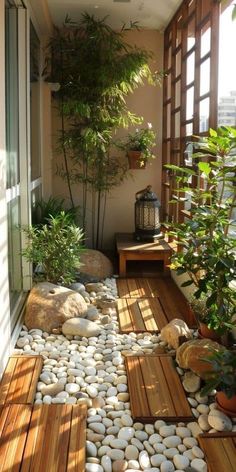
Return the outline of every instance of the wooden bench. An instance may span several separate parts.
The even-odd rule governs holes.
[[[120,328],[120,333],[137,332],[146,332],[144,331],[155,332],[160,331],[168,322],[167,318],[158,299],[159,298],[145,298],[141,299],[129,298],[131,299],[126,298],[122,299],[118,299],[117,304],[117,309]]]
[[[84,472],[85,468],[86,419],[87,410],[85,405],[11,405],[0,406],[0,472]]]
[[[132,416],[135,421],[148,422],[153,422],[159,419],[176,422],[183,421],[189,421],[193,419],[193,415],[185,394],[181,381],[173,364],[173,360],[171,356],[163,354],[164,355],[129,356],[125,359],[126,364]]]
[[[169,269],[168,265],[170,262],[170,258],[172,250],[168,243],[164,239],[158,240],[155,242],[141,242],[135,241],[131,233],[116,233],[116,246],[119,257],[119,273],[120,277],[126,277],[126,265],[127,261],[132,260],[139,260],[163,261],[163,271],[165,275],[169,273]]]
[[[0,384],[0,405],[11,403],[18,404],[33,404],[39,376],[42,370],[43,360],[42,356],[11,356],[9,359]]]
[[[207,463],[208,467],[208,472],[235,472],[236,468],[236,432],[223,432],[221,433],[208,433],[200,434],[198,438],[200,445],[205,454],[205,459]]]

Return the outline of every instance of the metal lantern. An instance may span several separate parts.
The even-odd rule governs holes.
[[[161,230],[159,215],[159,210],[161,205],[156,195],[152,190],[151,184],[144,189],[136,193],[135,212],[135,228],[134,239],[138,241],[153,241],[157,238],[162,237]]]

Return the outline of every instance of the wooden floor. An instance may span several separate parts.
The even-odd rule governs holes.
[[[118,295],[120,298],[118,301],[118,315],[120,327],[120,332],[126,332],[158,331],[174,318],[178,318],[182,319],[192,328],[195,324],[195,320],[191,317],[188,303],[182,293],[170,277],[160,277],[158,278],[121,278],[117,279]]]
[[[208,467],[208,472],[236,472],[236,433],[232,433],[222,432],[224,433],[207,434],[203,434],[198,437],[200,445],[205,454],[205,459],[207,463]]]
[[[162,355],[130,356],[126,358],[126,364],[132,416],[134,420],[144,422],[153,422],[159,419],[176,422],[181,421],[189,421],[193,419],[192,413],[179,377],[173,363],[173,357],[164,354]]]
[[[87,410],[85,405],[34,405],[11,404],[0,407],[0,472],[84,472],[85,468],[86,421]]]

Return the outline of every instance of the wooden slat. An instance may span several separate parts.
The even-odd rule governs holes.
[[[173,358],[161,356],[160,360],[164,374],[166,378],[166,381],[170,388],[173,397],[173,401],[177,416],[192,416],[191,408],[186,398],[181,381],[177,372],[173,364]],[[169,376],[169,372],[171,372],[171,381],[170,383]]]
[[[151,415],[147,398],[145,386],[140,367],[139,357],[131,356],[125,359],[127,370],[129,391],[130,393],[130,401],[132,414],[134,418],[141,417],[149,416]]]
[[[159,300],[158,298],[149,298],[151,299],[142,300],[138,301],[140,307],[142,307],[142,314],[146,328],[147,331],[160,331],[168,322],[168,320],[163,310]],[[152,315],[152,318],[149,316]],[[147,310],[147,306],[148,304],[148,308]]]
[[[152,295],[150,291],[150,288],[148,282],[146,278],[136,278],[139,289],[139,296],[140,298],[144,298],[151,297]]]
[[[71,433],[70,440],[68,460],[68,466],[67,471],[72,472],[85,471],[85,453],[86,431],[86,425],[87,409],[85,405],[78,405],[74,409],[73,407],[72,414]],[[77,421],[78,413],[80,416],[80,422]]]
[[[176,416],[176,412],[174,407],[172,398],[169,391],[168,385],[165,378],[160,361],[160,358],[156,357],[150,357],[146,356],[148,357],[140,359],[140,363],[143,376],[145,384],[146,391],[150,408],[151,416],[156,417],[172,417]]]
[[[157,331],[158,329],[158,325],[153,315],[153,312],[150,305],[149,300],[150,299],[140,299],[142,300],[137,300],[137,303],[140,310],[144,325],[144,329],[148,331]]]
[[[127,283],[130,295],[130,297],[132,297],[136,298],[140,296],[138,284],[136,280],[137,279],[127,279]]]
[[[0,407],[0,472],[18,472],[20,469],[22,459],[30,421],[32,409],[32,405],[19,405],[7,405],[3,407]]]
[[[118,299],[117,308],[120,327],[120,331],[125,333],[130,332],[146,332],[144,331],[155,332],[160,331],[168,322],[167,318],[158,299],[156,298],[129,298],[131,299],[126,298],[124,299]]]
[[[127,375],[130,394],[130,398],[131,410],[133,418],[138,421],[149,422],[154,422],[157,418],[169,421],[187,421],[192,420],[193,416],[180,380],[172,361],[172,357],[167,355],[148,355],[144,356],[131,356],[126,358]]]
[[[231,433],[229,434],[225,433],[209,434],[205,433],[198,436],[199,443],[205,454],[205,459],[207,463],[209,472],[235,472],[236,468],[236,433]]]
[[[133,327],[133,331],[136,332],[141,332],[146,330],[141,311],[136,299],[128,299],[126,300],[128,309],[129,309],[130,317],[132,321]]]
[[[72,472],[79,471],[84,472],[85,468],[86,419],[87,410],[85,405],[35,405],[26,444],[22,462],[21,472],[43,472],[47,471],[54,472]]]
[[[127,279],[118,278],[116,282],[117,284],[117,288],[119,297],[121,298],[125,298],[130,297],[129,292],[128,284],[127,283]]]
[[[121,332],[131,332],[135,329],[134,328],[127,305],[126,299],[118,299],[117,302],[117,308],[119,320],[120,328]]]
[[[9,359],[0,385],[0,405],[12,403],[32,404],[34,400],[38,379],[43,364],[43,360],[41,356],[14,356]]]

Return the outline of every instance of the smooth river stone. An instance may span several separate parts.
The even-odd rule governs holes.
[[[41,392],[43,395],[47,395],[52,397],[56,395],[64,390],[64,386],[62,383],[58,382],[50,385],[46,385],[41,388]]]
[[[175,470],[175,468],[172,462],[167,460],[168,461],[162,462],[162,464],[160,466],[160,472],[174,472]]]
[[[137,447],[133,445],[128,445],[125,450],[125,458],[129,460],[137,460],[139,456],[139,451]]]
[[[91,457],[97,457],[97,448],[95,444],[90,441],[87,440],[86,443],[86,451],[88,456]]]
[[[168,448],[172,448],[177,447],[180,443],[181,445],[181,438],[178,436],[169,436],[163,439],[163,444]]]
[[[92,463],[86,463],[85,470],[87,472],[104,472],[104,470],[102,466],[98,464]]]
[[[133,421],[130,415],[124,414],[123,416],[122,414],[121,421],[124,426],[125,426],[129,427],[133,425]]]
[[[229,417],[227,416],[222,412],[218,410],[214,409],[212,409],[208,417],[208,421],[209,425],[217,431],[231,431],[232,429],[232,423]]]
[[[123,460],[124,458],[124,452],[123,450],[115,449],[111,449],[107,454],[111,459],[115,461],[116,460]]]
[[[161,426],[159,430],[159,434],[163,437],[166,437],[175,435],[176,428],[174,428],[176,427],[171,425],[167,426],[169,425],[163,425],[165,426]]]
[[[149,456],[147,452],[147,451],[144,450],[139,453],[139,462],[142,469],[144,470],[151,467]]]
[[[191,467],[198,472],[207,472],[207,466],[206,462],[201,459],[193,459],[191,462]]]
[[[166,457],[164,455],[160,454],[154,454],[151,458],[151,462],[152,466],[157,467],[159,467],[165,460],[166,462]]]
[[[174,464],[177,469],[186,469],[189,465],[190,461],[189,461],[188,457],[178,454],[176,454],[173,459]]]
[[[101,460],[101,464],[104,470],[104,472],[112,472],[112,462],[110,457],[106,455],[104,455]]]
[[[122,427],[119,432],[118,435],[118,439],[123,439],[127,441],[134,437],[135,432],[134,428],[130,427]]]
[[[126,460],[115,460],[112,465],[112,472],[122,472],[126,471],[128,464]]]
[[[128,445],[128,444],[127,440],[121,439],[112,439],[110,442],[110,446],[115,449],[125,449]]]
[[[104,435],[106,430],[105,425],[104,427],[103,423],[98,423],[94,422],[96,423],[91,423],[89,424],[89,428],[95,432],[95,433],[102,434]]]

